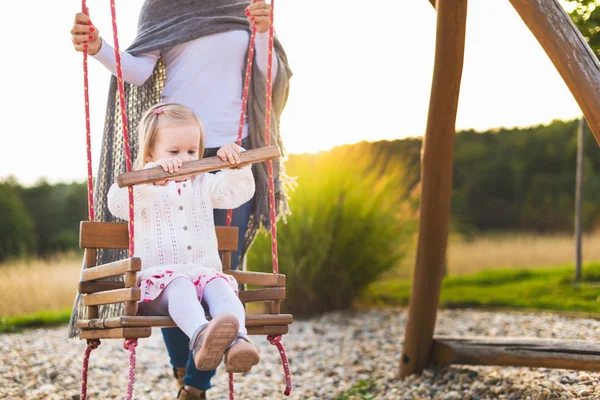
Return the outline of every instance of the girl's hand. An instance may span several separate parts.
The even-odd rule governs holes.
[[[224,161],[228,161],[232,164],[240,164],[240,158],[241,148],[235,143],[228,143],[220,148],[217,152],[217,156]]]
[[[73,26],[70,31],[75,50],[81,52],[87,50],[89,55],[95,55],[100,50],[102,42],[98,29],[92,26],[90,19],[85,13],[77,13],[75,17],[75,21]]]
[[[166,159],[160,159],[155,162],[158,166],[162,167],[165,172],[173,173],[179,170],[183,163],[181,159],[177,157]],[[169,180],[154,182],[155,185],[163,186],[167,184]]]
[[[268,31],[270,27],[270,23],[271,5],[262,0],[250,4],[246,9],[246,14],[248,18],[250,25],[256,25],[256,31],[259,33],[264,33]]]

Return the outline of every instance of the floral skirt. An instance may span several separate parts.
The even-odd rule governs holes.
[[[225,279],[237,295],[238,291],[238,284],[234,277],[223,273],[213,268],[206,267],[199,264],[172,264],[152,267],[144,269],[138,273],[137,283],[141,290],[141,296],[140,303],[146,303],[150,302],[158,297],[169,283],[178,278],[188,278],[194,285],[199,299],[202,300],[203,290],[207,283],[214,279]]]

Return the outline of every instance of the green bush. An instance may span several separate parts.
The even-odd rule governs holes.
[[[380,163],[377,158],[348,149],[313,156],[291,157],[286,164],[289,175],[296,177],[298,186],[291,196],[290,206],[292,213],[287,219],[287,223],[278,223],[279,264],[280,272],[287,275],[287,293],[283,308],[287,311],[299,315],[308,315],[332,310],[349,308],[365,287],[379,277],[381,273],[395,267],[409,247],[417,224],[409,218],[410,208],[402,198],[406,190],[402,187],[403,169],[398,165],[391,166]],[[272,271],[270,235],[260,233],[250,251],[248,261],[249,269],[266,272]]]

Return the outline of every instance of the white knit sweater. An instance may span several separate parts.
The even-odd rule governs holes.
[[[135,256],[141,258],[143,273],[138,274],[140,279],[151,273],[152,267],[168,265],[179,265],[182,273],[190,272],[197,266],[208,267],[222,272],[218,249],[212,208],[231,209],[236,208],[253,197],[255,185],[250,165],[237,169],[226,169],[215,174],[202,173],[184,182],[170,182],[164,186],[148,184],[134,186],[134,203],[135,217],[134,224]],[[129,220],[128,189],[112,184],[108,194],[108,207],[112,214],[124,220]],[[149,163],[145,168],[154,167],[155,163]]]

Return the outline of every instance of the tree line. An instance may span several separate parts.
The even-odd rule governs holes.
[[[522,231],[544,233],[573,231],[573,217],[577,138],[577,121],[554,121],[549,124],[524,128],[502,129],[479,132],[469,130],[456,133],[451,214],[452,228],[457,233],[468,234],[484,231]],[[47,258],[57,253],[77,249],[79,222],[87,219],[87,188],[84,182],[50,184],[43,180],[30,187],[21,186],[13,177],[0,181],[0,262],[10,257],[29,256]],[[372,155],[379,165],[371,166],[384,172],[390,165],[401,166],[403,172],[397,188],[405,198],[413,200],[414,207],[418,207],[420,171],[420,156],[422,141],[419,137],[391,141],[366,142],[334,148],[331,152],[347,151],[350,146],[355,151]],[[600,226],[600,154],[593,135],[588,131],[585,136],[583,215],[584,229],[592,230]],[[317,155],[294,155],[295,162],[312,163]]]

